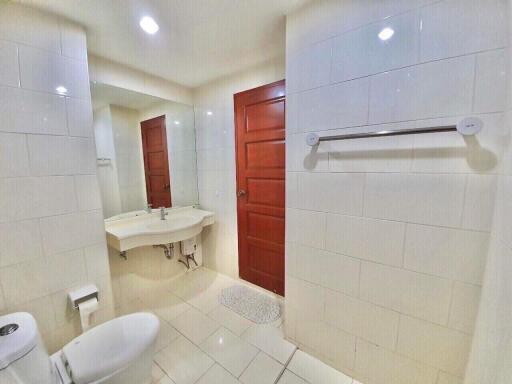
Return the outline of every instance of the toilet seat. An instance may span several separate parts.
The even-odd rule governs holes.
[[[159,330],[159,321],[155,315],[148,313],[135,313],[111,320],[92,329],[79,336],[66,345],[60,353],[60,359],[70,378],[74,384],[89,384],[97,382],[110,376],[129,365],[145,351],[156,337]]]

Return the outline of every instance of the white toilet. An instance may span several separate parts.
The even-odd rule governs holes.
[[[151,382],[151,370],[156,340],[160,325],[157,317],[149,313],[136,313],[114,319],[89,330],[68,343],[64,348],[53,355],[49,356],[42,342],[35,319],[28,313],[15,313],[0,317],[0,384],[145,384]]]

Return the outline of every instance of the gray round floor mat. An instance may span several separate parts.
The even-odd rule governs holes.
[[[278,301],[258,292],[241,285],[235,285],[230,287],[223,289],[219,297],[219,302],[245,318],[259,324],[270,323],[280,318],[281,314],[281,309]]]

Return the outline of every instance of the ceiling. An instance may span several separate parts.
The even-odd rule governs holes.
[[[137,110],[141,110],[146,109],[156,104],[164,101],[164,100],[153,96],[147,95],[108,85],[92,82],[91,85],[91,96],[93,108],[94,110],[110,105],[114,105]]]
[[[222,76],[230,74],[284,55],[285,51],[285,15],[312,0],[18,0],[65,17],[81,24],[87,29],[88,49],[90,53],[190,87],[195,87]],[[138,24],[141,17],[147,15],[153,17],[160,26],[160,31],[154,35],[149,35],[142,31]]]

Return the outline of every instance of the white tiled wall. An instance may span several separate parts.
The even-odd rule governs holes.
[[[500,184],[501,154],[506,137],[503,128],[504,99],[507,93],[506,2],[501,0],[329,1],[313,3],[287,17],[287,170],[286,335],[314,354],[366,384],[397,384],[414,383],[437,384],[462,382],[471,347],[489,246],[497,189]],[[465,139],[453,133],[327,142],[313,149],[305,144],[305,132],[314,131],[324,135],[453,124],[462,117],[476,115],[486,122],[484,130],[474,138]],[[386,26],[396,32],[386,43],[377,37]]]
[[[199,193],[199,202],[202,208],[216,212],[216,223],[212,226],[204,229],[202,233],[203,245],[203,259],[206,266],[233,277],[238,278],[238,254],[237,243],[235,154],[234,113],[233,94],[284,79],[284,64],[281,59],[254,68],[245,72],[224,78],[196,89],[194,93],[194,104],[196,135],[197,165],[197,173]]]
[[[509,382],[512,372],[509,362],[512,355],[512,313],[510,309],[512,301],[512,281],[510,277],[512,273],[512,206],[511,202],[512,190],[512,147],[510,140],[512,121],[511,116],[512,106],[511,101],[512,89],[509,78],[507,83],[508,87],[505,91],[498,91],[496,95],[489,88],[485,91],[481,100],[484,106],[487,101],[496,100],[494,96],[500,98],[500,105],[505,106],[506,112],[504,123],[507,138],[504,142],[504,154],[501,168],[498,175],[492,182],[497,184],[497,192],[494,219],[492,225],[490,249],[483,278],[483,284],[469,363],[467,367],[465,384],[489,383],[504,384]],[[511,61],[510,52],[507,50],[494,54],[495,59],[508,63],[506,68],[510,69]],[[474,299],[475,293],[463,287],[459,287],[456,292],[468,302]],[[470,326],[465,319],[455,315],[450,319],[453,323],[462,328]],[[485,66],[491,67],[493,54],[489,53],[486,58]],[[512,13],[511,3],[507,0],[508,11],[505,15],[510,21]],[[496,75],[489,71],[485,75],[489,81],[493,81]],[[509,40],[512,35],[509,28]]]
[[[98,185],[96,179],[96,153],[92,135],[92,110],[90,101],[85,34],[80,27],[25,7],[3,3],[0,7],[0,211],[0,312],[29,311],[35,316],[48,347],[52,351],[80,332],[78,319],[65,300],[67,291],[84,283],[95,283],[100,287],[101,309],[96,318],[97,322],[107,318],[112,304],[109,270]],[[63,85],[67,90],[67,95],[59,95],[55,89]]]

